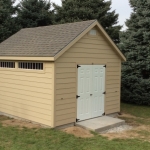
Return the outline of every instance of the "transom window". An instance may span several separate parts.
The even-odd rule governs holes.
[[[39,70],[43,70],[43,63],[31,62],[19,62],[18,67],[18,68],[22,69],[26,69]]]
[[[0,68],[15,68],[15,62],[12,62],[0,61]]]

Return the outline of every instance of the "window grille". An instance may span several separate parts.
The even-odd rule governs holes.
[[[26,69],[37,70],[43,70],[43,63],[31,62],[19,62],[18,67],[18,68],[22,69]]]
[[[0,68],[15,68],[15,62],[12,62],[0,61]]]

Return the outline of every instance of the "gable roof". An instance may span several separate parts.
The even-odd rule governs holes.
[[[29,57],[33,56],[42,57],[53,57],[67,45],[72,41],[81,33],[94,22],[96,21],[94,20],[90,20],[92,21],[85,21],[81,22],[71,23],[56,25],[47,26],[32,28],[26,28],[21,30],[0,44],[0,55],[3,56],[22,56]]]
[[[47,57],[47,61],[49,56],[50,60],[54,61],[55,60],[59,57],[82,37],[95,26],[99,26],[98,27],[102,32],[115,49],[123,61],[125,61],[125,57],[123,55],[104,30],[96,20],[89,20],[91,21],[86,21],[71,23],[56,25],[47,26],[32,28],[28,28],[22,29],[18,32],[0,44],[0,57],[4,58],[9,57],[37,57],[40,59],[39,57]]]

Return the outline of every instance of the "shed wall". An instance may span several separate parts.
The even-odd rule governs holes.
[[[58,126],[70,123],[75,122],[77,113],[77,102],[76,98],[77,92],[77,64],[82,65],[87,65],[98,64],[102,65],[105,64],[107,65],[106,72],[106,81],[105,86],[107,94],[106,93],[105,100],[105,113],[108,114],[118,112],[120,111],[120,84],[121,60],[120,58],[112,47],[113,46],[109,45],[107,41],[103,35],[98,31],[96,32],[98,32],[96,36],[94,36],[87,34],[82,38],[74,45],[59,58],[57,59],[55,63],[56,67],[56,79],[55,88],[56,92],[55,103],[55,126]]]
[[[46,62],[44,64],[44,70],[29,70],[16,68],[12,69],[6,68],[0,68],[0,112],[2,112],[15,116],[29,120],[40,123],[46,125],[51,126],[52,122],[52,117],[53,85],[54,87],[53,80],[53,75],[54,63],[50,63]],[[16,61],[16,65],[17,67],[17,63]]]

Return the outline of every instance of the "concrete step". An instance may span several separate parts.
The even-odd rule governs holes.
[[[120,126],[126,123],[125,122],[125,121],[120,119],[107,116],[104,116],[96,118],[83,121],[79,122],[76,123],[76,126],[82,127],[82,128],[97,132],[99,133],[110,129],[116,127]]]

